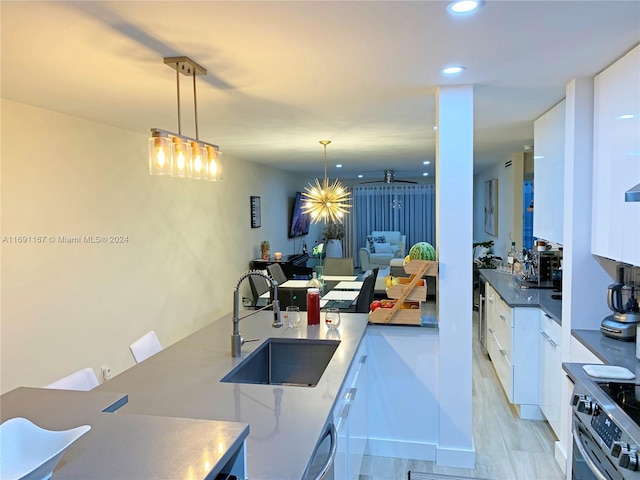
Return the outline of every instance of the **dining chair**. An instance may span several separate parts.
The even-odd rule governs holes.
[[[268,304],[270,300],[267,298],[260,298],[261,295],[271,290],[268,282],[265,278],[252,275],[249,278],[250,287],[252,292],[253,299],[252,303],[252,307],[262,307]]]
[[[276,264],[271,264],[266,267],[267,271],[272,278],[278,282],[278,285],[282,285],[283,283],[287,281],[287,278],[279,264],[275,263]]]
[[[371,303],[374,299],[375,284],[378,272],[378,268],[376,267],[370,271],[370,273],[364,278],[362,287],[356,300],[356,304],[354,309],[355,313],[369,313]]]
[[[326,258],[324,262],[322,274],[325,275],[348,276],[352,276],[354,272],[353,258],[348,257],[346,258]]]
[[[99,384],[98,378],[92,368],[87,367],[47,385],[43,388],[65,390],[89,391],[98,386]]]
[[[140,363],[150,357],[161,351],[163,348],[155,332],[151,330],[130,345],[130,349],[136,363]]]

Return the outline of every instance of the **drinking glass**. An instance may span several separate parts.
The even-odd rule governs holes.
[[[335,308],[329,308],[325,310],[325,322],[329,330],[336,330],[340,324],[340,313],[339,309]]]
[[[285,318],[285,323],[287,327],[294,328],[298,326],[300,321],[300,311],[298,306],[287,306],[284,316]]]

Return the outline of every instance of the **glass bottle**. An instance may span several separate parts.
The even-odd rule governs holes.
[[[306,302],[307,300],[307,321],[308,325],[320,325],[320,290],[317,288],[308,288],[307,291]]]

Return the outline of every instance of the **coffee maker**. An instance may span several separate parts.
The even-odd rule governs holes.
[[[636,336],[637,327],[640,322],[640,309],[638,301],[638,297],[640,297],[640,286],[633,277],[634,273],[633,267],[625,269],[625,265],[619,265],[617,269],[617,281],[607,287],[607,303],[613,314],[606,317],[602,322],[601,327],[601,331],[604,335],[621,340],[630,341],[634,340]]]

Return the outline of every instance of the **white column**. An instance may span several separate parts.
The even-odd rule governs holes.
[[[472,241],[473,219],[473,87],[469,86],[439,87],[436,98],[437,133],[436,140],[436,242],[439,263],[438,290],[438,311],[440,343],[439,384],[440,405],[439,426],[439,442],[435,461],[439,465],[466,468],[475,468],[475,451],[472,435]]]

